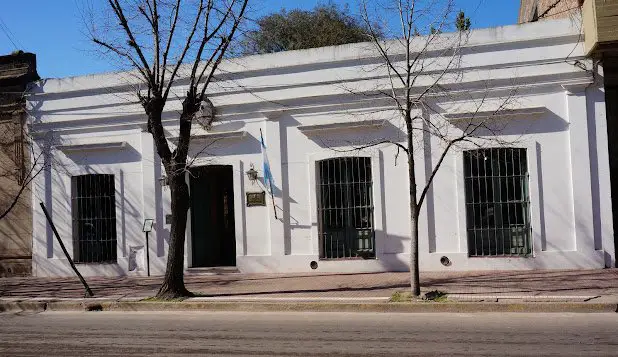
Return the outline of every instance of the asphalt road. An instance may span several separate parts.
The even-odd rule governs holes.
[[[97,312],[69,313],[48,312],[37,314],[0,314],[0,356],[206,356],[210,355],[233,356],[492,356],[530,355],[565,356],[618,356],[618,314],[395,314],[373,313],[308,313],[176,312],[154,313]]]

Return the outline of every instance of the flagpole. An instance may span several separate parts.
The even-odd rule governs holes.
[[[269,180],[270,184],[271,197],[273,205],[274,215],[275,219],[278,219],[277,214],[275,202],[273,192],[272,184],[272,180]]]
[[[274,197],[274,193],[272,185],[272,177],[268,178],[269,183],[270,191],[273,208],[274,214],[275,219],[278,219]],[[261,147],[263,152],[265,149],[264,139],[263,137],[262,130],[260,127]],[[264,178],[266,179],[266,175]],[[272,175],[272,173],[269,174]]]

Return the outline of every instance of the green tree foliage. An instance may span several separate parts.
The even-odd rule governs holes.
[[[456,27],[458,31],[466,31],[470,30],[471,24],[470,18],[466,16],[464,12],[460,11],[457,16],[456,21]]]
[[[455,22],[455,26],[457,31],[466,31],[470,30],[471,26],[471,23],[470,18],[465,15],[464,11],[460,10],[458,14],[457,15]],[[437,29],[432,25],[431,25],[429,30],[430,34],[438,34],[442,33],[442,30],[438,29]]]
[[[247,32],[241,47],[242,54],[256,54],[271,53],[290,50],[304,49],[369,41],[371,38],[367,28],[357,19],[349,14],[347,5],[341,9],[333,4],[317,5],[312,11],[296,10],[288,11],[284,9],[278,12],[263,17],[257,20],[257,29]]]

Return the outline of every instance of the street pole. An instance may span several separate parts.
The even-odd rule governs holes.
[[[150,277],[150,273],[149,256],[149,233],[150,232],[146,231],[146,248],[147,266],[147,273],[148,277]]]

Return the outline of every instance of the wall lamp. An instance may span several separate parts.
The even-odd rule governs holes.
[[[255,169],[253,164],[250,164],[250,168],[247,172],[246,170],[246,174],[249,180],[253,183],[255,183],[258,179],[258,173]]]

